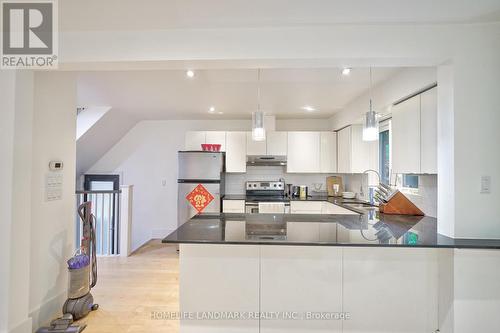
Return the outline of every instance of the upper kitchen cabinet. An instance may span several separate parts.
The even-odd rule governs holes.
[[[204,143],[211,144],[220,144],[222,148],[219,150],[223,152],[226,151],[226,132],[220,131],[207,131],[206,134],[206,142]]]
[[[337,173],[337,137],[335,132],[320,132],[320,173]]]
[[[321,163],[320,154],[321,149],[320,144],[320,132],[288,132],[287,172],[292,173],[315,173],[320,172]]]
[[[419,95],[415,96],[396,105],[392,109],[392,145],[393,173],[400,174],[410,174],[437,173],[437,89],[434,88]]]
[[[226,151],[226,132],[220,131],[187,131],[185,137],[185,150],[191,150],[198,151],[202,150],[201,144],[221,144],[221,151]]]
[[[206,142],[206,132],[204,131],[187,131],[185,135],[185,150],[192,151],[199,151],[203,148],[201,148],[201,144],[205,144]]]
[[[428,174],[437,174],[437,88],[434,88],[421,94],[421,150],[421,173]]]
[[[266,154],[273,156],[287,156],[287,132],[280,132],[270,131],[266,133]]]
[[[226,132],[226,172],[242,173],[246,172],[246,168],[247,134],[246,132]]]
[[[378,142],[366,142],[362,140],[362,125],[352,125],[342,129],[337,132],[337,154],[338,158],[337,163],[337,167],[338,173],[361,173],[369,169],[378,169]]]
[[[252,138],[252,133],[250,132],[246,132],[246,154],[249,155],[266,155],[266,140],[260,141],[254,141]]]

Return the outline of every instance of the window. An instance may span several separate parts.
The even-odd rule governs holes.
[[[379,127],[379,165],[380,181],[385,184],[390,185],[391,165],[391,157],[390,134],[390,124],[391,126],[390,119],[380,122]]]
[[[389,133],[388,129],[379,133],[379,163],[380,163],[379,167],[381,182],[385,184],[389,184],[390,180],[390,148]]]
[[[403,179],[402,184],[404,188],[418,189],[419,185],[419,179],[417,175],[411,175],[405,174],[404,176],[403,174]]]

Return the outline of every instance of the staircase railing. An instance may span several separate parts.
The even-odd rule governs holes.
[[[120,255],[120,202],[121,190],[101,190],[99,191],[76,191],[77,199],[77,207],[82,203],[87,201],[91,202],[91,213],[96,217],[96,254],[101,256]],[[82,232],[82,224],[77,215],[76,227],[77,233],[76,245],[80,243]]]

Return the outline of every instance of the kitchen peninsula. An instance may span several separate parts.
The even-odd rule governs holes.
[[[240,214],[202,215],[194,217],[165,238],[164,243],[180,243],[180,312],[219,314],[219,320],[185,318],[181,320],[181,332],[388,332],[435,332],[440,325],[438,306],[439,285],[444,282],[439,278],[440,258],[446,249],[463,248],[500,249],[500,241],[462,240],[451,239],[436,233],[436,219],[429,217],[388,215],[380,214],[376,208],[355,209],[344,204],[341,199],[328,198],[323,200],[352,210],[354,215],[276,214]],[[260,313],[261,316],[247,317],[248,313]],[[272,312],[276,316],[264,316]],[[234,313],[240,316],[235,320]]]

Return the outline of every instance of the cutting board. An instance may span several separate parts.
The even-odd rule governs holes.
[[[331,177],[327,177],[327,190],[328,196],[338,196],[338,197],[342,196],[342,193],[344,190],[342,179],[342,177],[338,176],[329,176]],[[334,191],[334,187],[335,183],[339,185],[339,190],[337,194],[336,195]]]

